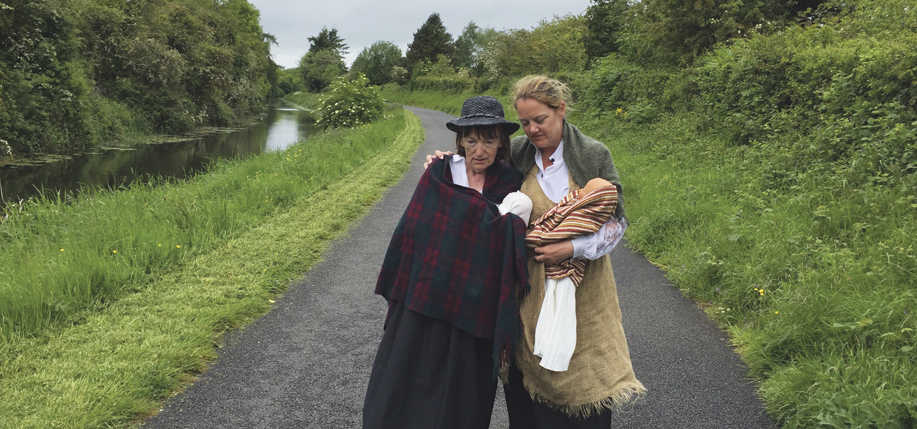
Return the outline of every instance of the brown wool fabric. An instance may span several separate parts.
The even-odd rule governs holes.
[[[515,355],[515,363],[524,375],[525,387],[533,398],[574,417],[586,417],[605,409],[615,409],[629,404],[641,397],[646,389],[636,378],[633,371],[622,323],[615,282],[609,257],[604,256],[594,261],[587,261],[583,280],[576,290],[577,343],[568,370],[563,372],[550,371],[539,366],[540,359],[533,354],[535,330],[545,291],[544,284],[545,276],[544,265],[532,260],[533,252],[529,247],[527,257],[531,293],[521,302],[520,311],[524,328],[524,335],[519,341]],[[537,165],[529,170],[520,190],[533,200],[532,219],[538,219],[555,205],[542,191],[536,179]],[[581,189],[570,178],[570,191]]]

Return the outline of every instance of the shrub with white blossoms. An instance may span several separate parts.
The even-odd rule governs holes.
[[[0,156],[12,156],[12,151],[11,147],[8,142],[2,139],[0,139]]]
[[[339,78],[331,84],[326,96],[323,97],[319,108],[320,118],[317,123],[326,128],[334,128],[353,127],[368,123],[383,116],[384,100],[376,87],[369,86],[369,81],[362,73],[358,73],[351,81],[345,76]]]

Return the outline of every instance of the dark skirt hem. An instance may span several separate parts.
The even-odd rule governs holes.
[[[489,427],[496,391],[496,381],[493,375],[493,340],[476,337],[446,322],[428,317],[408,309],[400,302],[396,302],[390,314],[387,326],[374,361],[364,403],[363,416],[363,429],[388,428],[426,428],[485,429]]]

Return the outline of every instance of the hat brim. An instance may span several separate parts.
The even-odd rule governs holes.
[[[521,127],[518,123],[509,121],[504,118],[498,116],[484,115],[477,115],[473,116],[468,116],[455,119],[446,123],[446,127],[450,130],[457,133],[464,127],[487,126],[499,126],[509,135],[514,133]]]

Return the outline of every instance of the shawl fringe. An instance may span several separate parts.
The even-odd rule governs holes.
[[[645,397],[646,389],[639,381],[634,384],[629,384],[621,388],[614,395],[594,402],[575,405],[563,405],[557,404],[547,399],[531,388],[524,378],[523,383],[530,396],[535,400],[547,406],[552,410],[559,411],[571,417],[582,419],[588,418],[607,409],[613,412],[626,412],[638,401]]]

